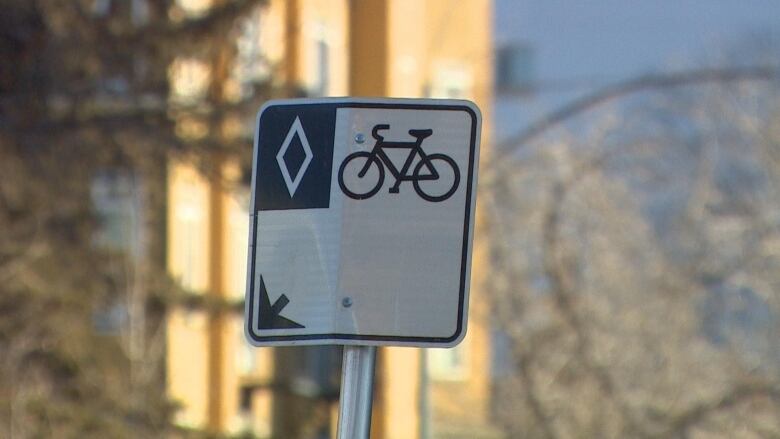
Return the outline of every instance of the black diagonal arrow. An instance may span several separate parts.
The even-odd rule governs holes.
[[[271,305],[269,296],[262,275],[260,278],[260,301],[258,325],[259,329],[277,329],[300,328],[304,328],[305,326],[279,315],[282,310],[290,301],[284,293]]]

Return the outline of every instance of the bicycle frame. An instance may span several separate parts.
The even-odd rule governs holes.
[[[385,141],[379,131],[389,129],[389,125],[379,124],[372,129],[372,136],[376,141],[371,153],[372,157],[377,155],[395,179],[395,183],[388,191],[392,193],[398,193],[400,185],[403,181],[424,180],[435,180],[439,178],[439,174],[433,166],[421,146],[424,139],[428,137],[432,134],[432,130],[409,130],[409,134],[416,138],[416,141],[409,142],[389,141]],[[393,164],[389,157],[384,151],[385,148],[394,149],[410,149],[410,152],[400,170]],[[430,172],[431,175],[415,176],[408,173],[415,156],[418,155]],[[357,176],[362,178],[367,173],[373,160],[367,160],[366,163]]]

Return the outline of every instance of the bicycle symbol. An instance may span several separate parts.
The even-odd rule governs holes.
[[[417,140],[410,142],[397,142],[385,141],[380,131],[389,130],[390,124],[376,124],[372,130],[372,137],[377,141],[370,152],[360,151],[348,155],[340,166],[338,176],[339,185],[344,194],[351,198],[359,200],[367,199],[375,195],[383,185],[386,167],[395,179],[395,183],[390,187],[389,192],[396,194],[400,192],[400,184],[405,181],[411,181],[415,191],[421,198],[431,202],[441,202],[452,196],[458,187],[460,175],[456,162],[450,157],[441,153],[426,154],[422,148],[422,141],[433,134],[433,129],[411,129],[407,132]],[[384,149],[410,149],[409,154],[400,170],[395,166]],[[420,157],[410,176],[409,170],[416,156]],[[421,182],[433,182],[432,186]]]

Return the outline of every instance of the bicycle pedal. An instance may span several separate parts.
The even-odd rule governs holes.
[[[392,188],[392,186],[389,190],[390,193],[399,193],[400,191],[400,189],[398,188]]]

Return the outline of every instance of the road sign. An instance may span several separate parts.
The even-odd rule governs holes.
[[[358,345],[453,346],[465,336],[481,117],[476,105],[464,100],[338,98],[269,101],[258,113],[254,152],[246,308],[246,336],[253,345],[341,344]]]

